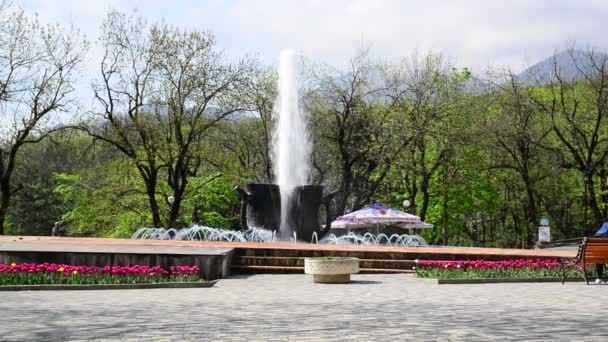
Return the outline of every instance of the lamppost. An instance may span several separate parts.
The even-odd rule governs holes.
[[[403,204],[406,213],[410,214],[410,210],[411,202],[407,199],[405,199],[402,204]],[[412,229],[410,227],[409,231],[410,235],[412,233]],[[417,233],[415,229],[414,231],[416,233]]]
[[[405,199],[403,202],[403,206],[404,206],[407,213],[409,213],[409,211],[411,203],[408,199]]]
[[[172,196],[168,196],[167,199],[168,205],[169,203],[169,225],[173,223],[170,222],[171,220],[171,213],[173,205],[175,198]]]

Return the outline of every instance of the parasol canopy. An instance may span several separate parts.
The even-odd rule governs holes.
[[[377,203],[373,205],[339,217],[331,224],[331,228],[348,229],[361,228],[383,223],[393,223],[405,228],[413,228],[417,229],[426,228],[431,228],[434,226],[421,221],[420,217],[398,210],[389,208]]]

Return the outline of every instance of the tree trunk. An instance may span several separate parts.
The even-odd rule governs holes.
[[[156,187],[157,179],[154,173],[149,177],[143,176],[145,182],[146,190],[148,197],[150,209],[152,216],[153,226],[156,228],[162,227],[162,223],[160,215],[159,207],[156,198]]]
[[[519,209],[515,208],[511,210],[510,209],[510,214],[513,221],[513,225],[515,232],[518,232],[518,238],[517,245],[521,248],[525,248],[524,245],[524,236],[525,232],[523,231],[527,228],[522,228],[521,219],[521,214],[516,212]]]
[[[155,185],[154,187],[147,185],[146,187],[151,213],[152,214],[153,226],[157,228],[162,226],[162,222],[160,216],[158,204],[156,200]]]
[[[171,209],[170,210],[166,228],[177,228],[176,224],[178,217],[182,199],[181,195],[178,195],[174,193],[174,201],[171,205]]]
[[[181,203],[183,200],[186,190],[188,182],[188,175],[187,166],[182,162],[178,162],[173,172],[173,181],[169,184],[173,190],[173,204],[172,202],[167,224],[167,228],[178,228],[177,223],[181,207]]]
[[[588,228],[592,229],[590,230],[597,229],[603,222],[603,218],[598,204],[596,195],[595,182],[593,178],[594,174],[590,174],[587,178],[586,176],[588,191],[588,202],[593,214],[593,220],[590,224]]]
[[[430,199],[429,186],[430,188],[430,175],[426,176],[423,176],[423,181],[421,185],[421,189],[423,196],[422,207],[421,205],[420,215],[419,215],[421,220],[424,221],[426,217],[426,214],[428,210]]]
[[[192,223],[194,224],[198,224],[200,223],[199,212],[200,210],[202,213],[202,209],[199,208],[201,207],[195,206],[194,207],[192,211]]]
[[[600,185],[601,195],[600,197],[601,201],[600,206],[601,204],[601,215],[604,219],[608,217],[608,173],[605,168],[601,168],[599,176],[600,176]]]
[[[417,179],[415,175],[410,176],[408,171],[405,176],[405,180],[407,189],[409,195],[408,199],[410,202],[410,206],[407,210],[409,214],[410,213],[416,215],[416,211],[417,207],[416,199],[418,190],[417,183]]]
[[[10,200],[9,183],[8,181],[2,181],[0,185],[0,235],[4,235],[5,231],[4,229]]]
[[[158,179],[158,172],[153,168],[147,169],[140,165],[135,164],[144,182],[149,203],[150,209],[152,215],[153,227],[158,228],[163,227],[158,204],[156,198],[156,190]]]
[[[264,157],[263,155],[264,169],[265,177],[267,182],[271,183],[273,179],[273,173],[271,156],[270,147],[270,139],[267,128],[266,123],[267,122],[263,122],[264,128]]]
[[[12,172],[12,167],[4,172],[6,172],[0,180],[0,235],[4,235],[6,229],[4,229],[10,201],[11,196],[10,185],[10,175]]]
[[[184,187],[180,187],[175,190],[173,194],[174,199],[170,209],[169,218],[167,224],[167,228],[178,228],[176,225],[178,219],[182,201],[185,190],[185,185]]]
[[[534,227],[538,221],[538,214],[534,191],[531,183],[528,176],[524,176],[524,182],[526,187],[527,201],[526,209],[527,223],[527,227],[525,236],[526,246],[531,246],[534,240],[534,236],[533,232],[535,231]]]
[[[536,206],[535,195],[532,189],[528,188],[527,191],[527,207],[526,212],[528,219],[529,223],[534,223],[538,221],[538,215]]]
[[[340,187],[340,193],[341,193],[336,202],[336,215],[340,216],[344,214],[347,206],[348,198],[350,196],[352,184],[352,173],[350,169],[344,169],[342,175],[342,181]]]
[[[442,238],[442,245],[448,245],[448,235],[447,226],[449,219],[449,187],[446,180],[445,173],[442,178],[443,184],[444,190],[443,188],[443,192],[442,211],[441,216]]]

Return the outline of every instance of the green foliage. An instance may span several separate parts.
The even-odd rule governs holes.
[[[431,244],[508,247],[532,247],[535,237],[539,217],[550,217],[553,239],[580,236],[608,217],[608,121],[604,116],[608,111],[608,79],[601,73],[577,82],[555,80],[549,85],[529,86],[506,72],[481,92],[470,91],[475,82],[469,68],[456,68],[435,54],[388,64],[370,62],[365,50],[346,69],[312,68],[305,84],[303,104],[310,118],[309,127],[313,142],[312,183],[321,184],[333,195],[332,212],[338,215],[377,202],[399,209],[407,198],[411,203],[409,210],[435,226],[421,233]],[[276,93],[276,75],[269,68],[243,64],[241,69],[226,66],[220,52],[205,56],[204,42],[216,43],[208,34],[182,34],[168,26],[149,37],[143,21],[112,12],[104,28],[106,47],[117,54],[117,71],[105,70],[113,76],[111,86],[120,108],[114,108],[113,120],[56,133],[38,143],[23,145],[17,158],[6,230],[14,234],[49,234],[54,221],[64,220],[72,236],[130,237],[137,228],[170,224],[177,228],[198,224],[229,229],[238,229],[240,199],[233,187],[250,182],[272,182],[273,172],[271,164],[272,110]],[[167,108],[167,113],[156,113],[151,106],[129,108],[132,84],[121,84],[131,77],[123,66],[133,56],[138,68],[147,54],[157,53],[163,68],[149,64],[151,75],[146,99]],[[141,53],[127,55],[119,38],[142,38]],[[121,23],[132,26],[134,37],[118,36],[111,31]],[[216,122],[213,116],[233,111],[237,111]],[[171,82],[178,75],[186,77],[179,84]],[[169,202],[169,195],[178,200],[176,205]],[[214,76],[207,84],[198,80]],[[227,88],[239,92],[223,93]],[[210,93],[223,95],[212,99]]]
[[[105,235],[106,237],[115,238],[131,238],[137,229],[148,225],[151,220],[149,213],[145,212],[144,213],[134,212],[123,212],[116,216],[117,226]]]
[[[201,223],[204,225],[212,227],[224,228],[228,229],[234,227],[234,220],[227,219],[219,213],[214,211],[208,212],[202,212]]]
[[[142,193],[138,177],[130,163],[121,159],[80,170],[81,174],[55,174],[54,178],[56,183],[55,192],[63,198],[65,204],[69,209],[63,214],[62,219],[69,227],[68,234],[78,236],[130,237],[138,228],[150,225],[151,218],[147,209],[146,196]]]
[[[97,208],[91,199],[92,192],[83,185],[80,175],[57,174],[54,179],[58,184],[54,191],[62,196],[66,204],[73,209],[69,211],[62,216],[62,220],[69,225],[73,227],[77,227],[76,229],[72,228],[69,232],[70,234],[83,235],[93,234],[97,232],[96,220],[97,214],[96,212]]]
[[[186,214],[187,220],[191,220],[191,222],[218,228],[236,228],[238,224],[238,215],[239,195],[233,190],[238,183],[228,178],[222,174],[215,174],[205,177],[195,177],[190,179],[188,194],[184,202],[183,208],[186,213],[193,213],[189,215]]]

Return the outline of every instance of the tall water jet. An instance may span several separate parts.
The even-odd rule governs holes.
[[[279,185],[281,196],[281,212],[280,237],[285,239],[294,235],[289,213],[290,207],[293,203],[291,200],[296,186],[308,184],[310,179],[310,159],[311,145],[308,133],[305,113],[300,106],[300,97],[298,77],[300,56],[293,49],[283,49],[280,53],[278,75],[278,96],[275,103],[273,113],[275,121],[273,140],[273,164],[275,183]]]

